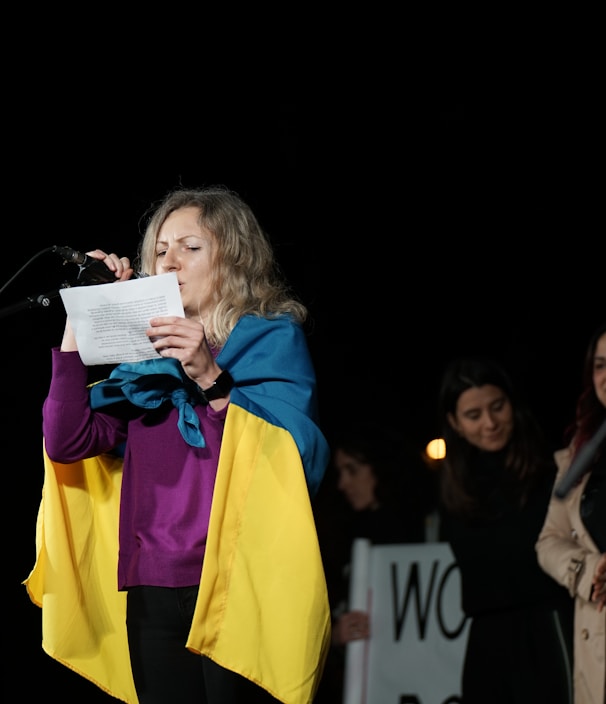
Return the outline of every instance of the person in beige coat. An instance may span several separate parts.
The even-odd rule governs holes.
[[[606,420],[606,323],[602,323],[592,336],[588,347],[584,369],[582,391],[577,402],[575,421],[567,432],[569,445],[555,453],[558,473],[543,527],[536,543],[537,558],[542,569],[567,588],[575,603],[574,636],[574,704],[604,704],[606,689],[606,443],[603,439]]]

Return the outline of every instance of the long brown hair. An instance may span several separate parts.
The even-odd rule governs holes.
[[[564,437],[567,444],[572,444],[575,457],[583,447],[594,435],[606,418],[606,408],[598,398],[593,381],[593,372],[598,341],[606,332],[606,322],[603,322],[596,328],[591,336],[586,349],[581,380],[581,391],[576,404],[574,421],[565,430]]]

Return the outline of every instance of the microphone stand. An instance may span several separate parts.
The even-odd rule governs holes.
[[[22,301],[0,309],[0,319],[17,312],[38,307],[45,308],[49,308],[53,299],[57,298],[60,294],[60,290],[67,288],[71,288],[73,284],[65,281],[59,288],[39,295],[34,295],[27,297]]]
[[[29,296],[20,302],[0,309],[0,318],[4,317],[23,310],[39,307],[46,308],[50,307],[51,301],[59,295],[61,290],[72,286],[105,283],[112,281],[111,272],[101,262],[89,258],[89,264],[80,264],[77,279],[72,282],[65,281],[58,288],[42,294]],[[72,260],[75,255],[82,256],[85,260],[88,258],[69,248],[60,248],[53,246],[39,251],[8,280],[0,289],[0,294],[4,292],[8,285],[32,263],[35,259],[49,252],[66,251],[71,252]],[[67,263],[67,260],[62,263]]]

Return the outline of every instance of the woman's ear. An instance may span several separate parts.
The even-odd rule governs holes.
[[[458,424],[455,417],[452,413],[447,413],[447,420],[449,424],[455,431],[455,432],[459,433],[459,429]]]

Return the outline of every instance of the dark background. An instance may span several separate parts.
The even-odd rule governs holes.
[[[40,615],[20,584],[33,566],[35,523],[42,482],[40,410],[50,379],[50,346],[60,342],[64,310],[57,296],[48,308],[33,307],[9,313],[13,305],[54,290],[78,271],[45,249],[57,245],[134,255],[145,210],[171,187],[223,183],[239,192],[252,206],[272,240],[282,268],[311,312],[310,346],[318,374],[321,419],[328,433],[335,423],[353,415],[375,416],[400,428],[420,449],[435,434],[434,411],[438,379],[446,361],[457,354],[481,352],[501,357],[522,384],[555,447],[572,415],[587,337],[605,315],[605,244],[598,179],[602,171],[591,43],[563,18],[555,33],[541,24],[497,37],[492,22],[483,27],[482,41],[472,42],[463,17],[455,30],[443,16],[441,26],[407,24],[400,33],[387,17],[381,31],[360,16],[354,35],[348,22],[314,26],[283,18],[279,42],[241,30],[247,42],[236,41],[231,24],[200,25],[198,33],[167,46],[170,28],[162,26],[129,47],[117,17],[103,23],[103,41],[79,31],[65,44],[65,34],[46,33],[40,16],[17,69],[9,71],[4,134],[6,180],[4,272],[2,306],[4,387],[3,442],[8,477],[9,616],[17,637],[9,648],[29,690],[38,685],[68,701],[92,701],[98,691],[41,652]]]

